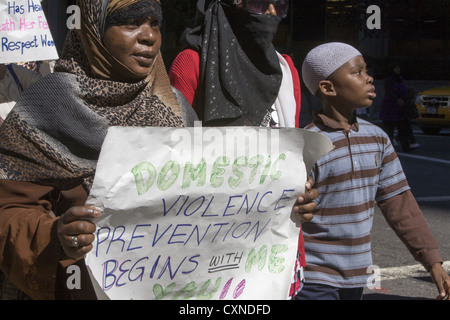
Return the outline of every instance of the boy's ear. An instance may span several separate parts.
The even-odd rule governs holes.
[[[336,92],[333,83],[329,80],[323,80],[319,82],[319,89],[323,95],[328,96],[335,96],[336,94]]]

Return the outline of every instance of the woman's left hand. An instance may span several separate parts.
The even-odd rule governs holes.
[[[77,206],[69,209],[62,215],[58,221],[57,228],[57,233],[62,247],[66,255],[71,258],[80,259],[92,249],[92,243],[95,239],[94,234],[96,227],[94,223],[89,220],[100,216],[101,212],[96,208],[92,206]]]

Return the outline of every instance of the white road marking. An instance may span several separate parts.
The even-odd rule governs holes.
[[[450,196],[431,196],[429,197],[416,197],[416,201],[419,202],[437,202],[450,201]]]
[[[408,278],[413,277],[418,277],[429,276],[429,274],[421,264],[406,266],[395,267],[383,268],[380,269],[380,273],[381,281],[400,279]],[[446,261],[443,265],[444,269],[448,272],[450,272],[450,261]]]
[[[446,165],[450,165],[450,161],[446,160],[428,157],[417,155],[405,153],[400,153],[399,151],[398,155],[403,157],[407,157],[422,160],[427,161],[444,164]],[[450,201],[450,196],[431,196],[429,197],[416,197],[416,201],[421,202],[433,202]]]
[[[397,153],[399,156],[412,158],[422,160],[439,163],[450,165],[450,161],[441,159],[434,158],[417,155],[405,153],[399,153],[401,152]]]
[[[437,138],[435,137],[442,138],[447,138],[446,134],[450,133],[449,132],[449,130],[445,128],[440,131],[440,135],[437,136],[433,135],[428,135],[424,134],[422,130],[413,130],[413,133],[416,137],[419,136],[422,138]]]

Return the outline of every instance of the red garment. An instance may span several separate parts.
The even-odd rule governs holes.
[[[178,54],[173,63],[169,71],[169,78],[172,86],[180,91],[195,110],[200,119],[202,119],[203,109],[200,102],[201,86],[199,86],[200,78],[200,57],[199,53],[191,49],[186,49]],[[294,91],[293,94],[295,98],[296,104],[295,127],[299,128],[299,119],[301,107],[301,90],[299,74],[291,58],[287,55],[282,55],[288,64],[292,75]],[[300,228],[298,243],[298,261],[301,268],[306,266],[303,235]],[[295,270],[296,270],[290,291],[290,296],[295,296],[301,287],[300,276],[298,273],[298,267],[296,262]]]
[[[201,92],[199,84],[200,80],[200,58],[199,53],[191,49],[187,49],[179,53],[173,62],[173,63],[169,71],[169,78],[172,85],[182,93],[194,109],[201,120],[203,113],[203,109],[199,100]],[[282,55],[288,64],[292,74],[294,89],[294,95],[296,103],[296,117],[295,122],[297,129],[299,126],[299,119],[301,107],[301,90],[299,74],[291,58],[287,55]]]

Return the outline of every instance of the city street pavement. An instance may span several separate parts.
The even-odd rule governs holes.
[[[445,262],[443,267],[450,273],[450,243],[449,239],[450,223],[450,130],[446,129],[436,136],[424,136],[419,129],[415,128],[416,137],[420,147],[409,154],[398,152],[403,167],[411,188],[438,243],[440,252]],[[414,260],[405,247],[386,223],[378,207],[375,212],[372,240],[372,247],[374,264],[379,267],[380,281],[374,290],[366,288],[364,292],[364,299],[371,300],[420,300],[435,299],[438,294],[436,287],[428,273],[418,262]]]
[[[423,300],[430,299],[434,299],[438,294],[435,284],[433,283],[429,274],[418,262],[414,260],[405,247],[386,223],[380,211],[376,209],[374,220],[374,227],[372,237],[372,247],[374,264],[379,267],[380,282],[377,288],[371,289],[365,287],[364,294],[364,300],[403,300],[418,299]],[[441,255],[446,262],[443,267],[450,273],[450,246],[448,242],[448,232],[450,224],[450,213],[448,209],[437,209],[420,204],[428,223],[434,234],[436,239],[440,246],[440,251]],[[447,207],[450,205],[447,201]]]

